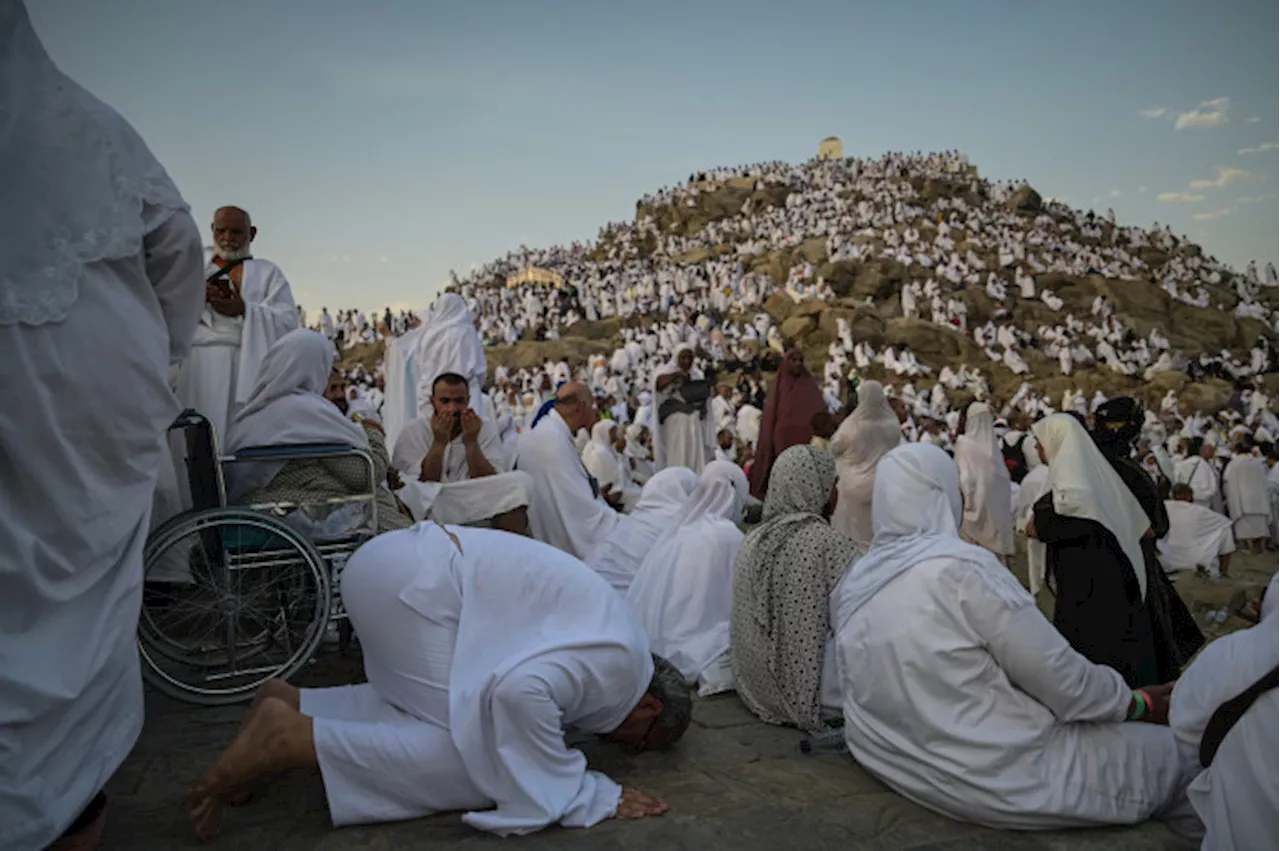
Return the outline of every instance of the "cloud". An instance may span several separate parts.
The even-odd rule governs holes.
[[[1209,127],[1218,126],[1228,123],[1228,114],[1231,104],[1230,99],[1226,97],[1222,97],[1201,102],[1196,108],[1186,112],[1179,113],[1175,122],[1175,129],[1180,130],[1191,127]]]
[[[1121,190],[1117,189],[1112,189],[1107,194],[1098,196],[1093,199],[1092,203],[1098,203],[1106,200],[1118,198],[1122,196]]]
[[[1148,191],[1148,187],[1144,186],[1140,186],[1137,190],[1139,194],[1144,194]]]
[[[1157,200],[1161,202],[1172,203],[1197,203],[1205,200],[1205,196],[1181,192],[1165,192],[1157,195]]]
[[[1245,148],[1238,150],[1238,155],[1242,156],[1277,150],[1280,149],[1280,144],[1273,142],[1267,142],[1254,147]]]
[[[1246,123],[1253,124],[1259,123],[1261,119],[1259,116],[1252,116],[1246,119]]]
[[[1193,217],[1196,221],[1209,221],[1219,219],[1230,215],[1231,211],[1228,208],[1194,214]]]
[[[1140,117],[1147,119],[1158,119],[1166,115],[1170,111],[1165,107],[1153,107],[1144,109],[1139,112]]]
[[[1188,187],[1193,190],[1203,190],[1223,187],[1231,183],[1250,178],[1251,174],[1247,171],[1239,169],[1218,167],[1218,177],[1212,180],[1192,180]]]
[[[1244,196],[1237,198],[1237,203],[1246,204],[1266,203],[1274,200],[1278,197],[1275,193],[1249,196]]]

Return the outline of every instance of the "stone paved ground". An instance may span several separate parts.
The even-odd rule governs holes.
[[[802,734],[757,722],[732,695],[698,701],[693,728],[673,753],[627,756],[606,745],[584,744],[593,768],[665,799],[672,809],[663,817],[634,822],[608,822],[586,831],[554,828],[519,840],[504,840],[472,831],[453,814],[380,827],[331,829],[318,776],[303,774],[286,776],[259,792],[251,806],[229,810],[221,838],[209,847],[217,849],[255,848],[288,851],[307,849],[401,849],[510,847],[513,841],[530,851],[545,849],[733,848],[742,851],[773,849],[1007,849],[1013,851],[1090,851],[1097,849],[1151,850],[1184,848],[1162,825],[1150,824],[1134,828],[1029,834],[1004,833],[958,823],[913,805],[875,781],[846,754],[803,756],[798,749]],[[134,753],[109,786],[110,810],[104,849],[173,849],[197,847],[180,804],[181,794],[233,735],[244,708],[193,708],[149,693],[147,726]],[[358,680],[359,660],[325,656],[305,678],[311,685]]]
[[[593,766],[620,781],[664,798],[672,808],[666,816],[634,822],[606,822],[589,830],[552,829],[514,841],[476,833],[451,814],[400,824],[333,830],[329,824],[319,776],[285,776],[258,793],[252,806],[230,810],[220,839],[208,847],[216,849],[260,848],[274,850],[490,848],[517,843],[521,849],[637,849],[732,848],[738,851],[827,848],[902,851],[906,849],[1065,851],[1182,849],[1188,847],[1161,825],[1025,834],[996,831],[959,823],[922,809],[890,791],[843,754],[804,756],[797,750],[803,734],[757,722],[732,694],[697,702],[692,729],[672,753],[630,756],[591,741],[583,746]],[[178,849],[198,846],[190,832],[180,801],[184,791],[230,740],[244,712],[243,707],[193,708],[149,693],[147,725],[135,751],[108,787],[111,803],[103,849]],[[1179,579],[1179,590],[1196,612],[1222,605],[1235,587],[1259,588],[1276,572],[1275,554],[1257,557],[1237,556],[1232,580],[1214,583],[1191,576]],[[322,656],[301,681],[305,685],[330,685],[361,680],[358,654],[343,658],[333,651]],[[1210,636],[1245,625],[1234,617],[1227,625],[1205,625]]]

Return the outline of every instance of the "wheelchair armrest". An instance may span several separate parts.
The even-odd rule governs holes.
[[[247,447],[223,459],[232,462],[254,460],[287,460],[297,458],[312,458],[347,455],[361,453],[359,449],[348,444],[294,444],[296,445],[278,446]]]

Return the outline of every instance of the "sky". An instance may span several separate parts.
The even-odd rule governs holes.
[[[449,278],[525,244],[535,248],[593,239],[606,222],[633,219],[636,199],[702,169],[771,160],[804,161],[829,134],[842,137],[846,155],[877,157],[890,150],[962,150],[988,179],[1026,179],[1042,194],[1134,224],[1168,223],[1232,266],[1277,260],[1277,3],[1236,0],[1224,7],[1195,0],[1074,0],[1070,3],[987,0],[737,0],[633,3],[554,0],[26,0],[34,26],[57,65],[132,122],[175,180],[203,228],[221,204],[247,208],[259,230],[254,253],[279,263],[306,308],[425,307]]]

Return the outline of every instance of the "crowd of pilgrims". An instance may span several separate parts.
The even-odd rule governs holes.
[[[197,579],[203,547],[151,559],[152,530],[193,507],[189,486],[223,485],[235,512],[268,511],[323,543],[352,515],[310,516],[300,509],[373,493],[377,527],[340,570],[340,596],[362,651],[366,681],[317,689],[268,680],[230,743],[184,796],[196,835],[217,835],[230,807],[253,803],[258,784],[286,768],[319,771],[334,825],[386,822],[457,810],[471,827],[501,835],[661,815],[669,804],[590,769],[574,738],[584,733],[639,752],[673,747],[689,732],[694,695],[733,692],[761,721],[837,738],[867,771],[922,807],[995,828],[1038,830],[1159,820],[1209,849],[1277,847],[1277,590],[1231,607],[1257,623],[1206,645],[1171,576],[1227,574],[1237,544],[1259,551],[1275,543],[1275,414],[1255,378],[1274,362],[1267,346],[1247,364],[1215,355],[1185,368],[1236,377],[1240,390],[1221,412],[1071,395],[1060,407],[1026,389],[997,401],[973,368],[940,370],[937,390],[908,392],[920,364],[906,349],[874,353],[902,386],[847,378],[859,346],[845,326],[818,376],[757,308],[775,289],[740,258],[821,236],[833,257],[888,257],[928,272],[934,319],[967,328],[955,288],[1013,283],[1053,307],[1052,295],[1025,280],[1046,271],[1154,278],[1181,298],[1203,303],[1206,287],[1235,286],[1239,310],[1257,312],[1257,274],[1233,276],[1162,229],[1146,233],[1053,205],[1030,228],[995,204],[921,198],[916,183],[934,178],[968,185],[964,198],[1012,201],[1024,188],[979,182],[956,153],[717,170],[643,201],[642,210],[694,204],[707,182],[741,179],[781,196],[686,236],[662,235],[647,212],[594,246],[519,253],[463,281],[418,317],[390,316],[381,375],[348,377],[335,368],[339,346],[387,335],[354,312],[307,328],[282,269],[251,251],[258,229],[244,208],[215,209],[207,245],[180,192],[131,125],[52,64],[19,1],[0,5],[0,88],[13,95],[0,171],[26,213],[0,232],[7,264],[0,289],[0,371],[16,404],[5,407],[0,518],[0,658],[23,663],[0,665],[0,848],[87,849],[99,844],[108,812],[105,788],[138,741],[145,713],[137,633],[146,589],[215,594],[244,628],[253,601]],[[611,358],[489,375],[485,346],[615,315],[635,319]],[[1052,341],[1123,369],[1144,365],[1138,340],[1117,340],[1106,304],[1088,321],[1063,320]],[[192,481],[174,416],[186,408],[212,427],[226,481]],[[282,460],[244,449],[342,443],[372,460],[373,480],[337,455]],[[488,285],[533,264],[570,283],[553,291]],[[783,286],[796,299],[830,294],[806,265]],[[722,242],[738,255],[697,264],[665,261]],[[1009,570],[1017,537],[1025,538],[1032,590]],[[1047,619],[1032,594],[1041,581],[1056,594]],[[1152,270],[1138,256],[1152,243],[1170,259]],[[996,326],[992,346],[1024,346]]]
[[[1180,575],[1226,576],[1235,548],[1272,549],[1276,535],[1276,415],[1261,390],[1244,388],[1213,416],[1180,410],[1172,394],[1153,411],[1132,398],[1072,395],[1059,412],[1015,399],[980,399],[936,418],[917,415],[931,402],[861,380],[833,400],[796,348],[757,365],[769,368],[735,387],[714,380],[727,363],[677,338],[643,390],[631,387],[631,363],[648,353],[638,340],[583,367],[547,363],[522,394],[502,367],[489,377],[485,344],[463,296],[445,292],[407,333],[389,340],[381,387],[360,387],[337,369],[334,340],[309,328],[286,332],[267,352],[252,392],[229,426],[231,449],[275,443],[284,429],[303,442],[350,442],[370,449],[382,477],[378,535],[351,557],[341,589],[364,654],[369,683],[318,690],[268,683],[242,732],[191,793],[197,833],[211,837],[237,791],[284,764],[319,768],[335,824],[379,822],[462,808],[475,827],[504,834],[660,813],[668,804],[588,771],[557,737],[567,724],[640,748],[674,745],[689,725],[690,696],[733,691],[760,720],[839,738],[858,762],[901,794],[931,809],[988,826],[1027,830],[1159,820],[1210,847],[1249,847],[1276,834],[1276,704],[1265,680],[1276,660],[1275,591],[1246,613],[1259,625],[1217,641],[1189,666],[1205,639],[1176,589]],[[555,678],[503,689],[450,676],[439,649],[449,644],[494,659],[478,632],[500,623],[550,643]],[[322,482],[312,461],[242,472],[229,480],[233,502],[298,504],[356,489],[335,473]],[[582,642],[623,643],[643,661],[625,664],[571,648]],[[1223,735],[1218,709],[1251,687],[1262,694]],[[1030,590],[1011,571],[1019,538],[1026,544]],[[415,731],[390,738],[375,723],[389,716]],[[1033,595],[1044,585],[1054,592],[1052,616],[1044,617]],[[478,698],[480,719],[462,725],[445,708],[473,710]],[[245,759],[246,751],[278,747],[278,762]],[[421,572],[443,550],[449,570]],[[306,723],[316,724],[311,742],[295,734]],[[538,721],[548,700],[560,715]],[[386,777],[407,779],[391,796]]]

